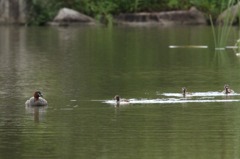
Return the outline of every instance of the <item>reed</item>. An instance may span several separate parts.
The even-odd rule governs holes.
[[[215,26],[211,15],[209,15],[209,17],[211,25],[213,36],[215,46],[215,50],[225,50],[225,46],[226,48],[228,38],[231,31],[232,25],[233,22],[235,17],[231,15],[233,14],[230,9],[234,4],[235,1],[233,0],[229,0],[228,3],[226,11],[226,15],[224,19],[222,20],[222,24],[217,26],[217,27]],[[221,10],[222,12],[224,8],[222,6]],[[239,0],[238,0],[238,4],[239,2]]]
[[[212,18],[212,17],[210,14],[209,17],[211,25],[213,36],[215,48],[217,47],[217,40],[216,33],[214,25]]]
[[[240,35],[238,35],[238,39],[236,41],[234,50],[237,56],[239,56],[240,54],[240,37],[239,39]],[[240,15],[240,12],[238,11],[238,19],[239,17],[238,22],[239,27],[240,25],[240,17],[239,19]],[[239,10],[239,6],[238,4],[238,8],[237,10]],[[238,3],[239,5],[239,0],[238,1]]]

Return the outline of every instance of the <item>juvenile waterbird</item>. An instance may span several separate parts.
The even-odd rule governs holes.
[[[121,99],[119,95],[117,95],[113,98],[115,99],[117,104],[120,104],[120,102],[124,102],[125,104],[129,102],[129,100],[125,99]]]
[[[234,93],[235,92],[231,89],[230,88],[228,84],[225,84],[224,87],[223,93],[226,94]]]
[[[183,97],[185,97],[187,93],[187,91],[186,87],[183,87],[182,90]]]
[[[120,96],[118,95],[117,94],[114,98],[118,104],[120,101]]]

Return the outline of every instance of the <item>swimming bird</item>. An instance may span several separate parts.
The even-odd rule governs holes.
[[[183,87],[182,90],[183,97],[185,97],[187,93],[187,91],[186,87]]]
[[[120,96],[118,95],[117,94],[114,98],[118,104],[120,101]]]
[[[224,86],[224,90],[222,91],[224,94],[228,94],[233,93],[235,92],[231,89],[230,88],[228,84],[225,84]]]
[[[40,91],[36,91],[35,93],[34,91],[33,97],[32,97],[28,100],[26,101],[25,105],[28,106],[44,106],[48,105],[47,101],[44,99],[42,93]]]
[[[128,104],[129,102],[129,100],[125,99],[121,99],[119,95],[117,95],[113,98],[116,100],[116,104],[119,105],[121,103]]]

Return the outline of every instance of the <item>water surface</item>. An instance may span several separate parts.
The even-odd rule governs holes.
[[[117,106],[103,102],[113,99],[116,94],[128,99],[143,100],[162,100],[171,98],[182,100],[179,96],[167,97],[165,93],[181,93],[181,87],[187,87],[189,92],[222,92],[224,84],[228,83],[236,93],[240,93],[240,60],[231,48],[224,51],[215,51],[210,27],[146,28],[125,28],[121,27],[109,29],[102,27],[59,28],[43,27],[9,27],[1,26],[0,32],[0,158],[82,158],[149,159],[160,158],[231,159],[240,157],[239,147],[240,143],[240,109],[239,104],[240,96],[208,96],[207,100],[222,100],[219,102],[199,102],[195,100],[206,100],[203,96],[193,97],[185,101],[193,100],[196,102],[154,102],[136,103]],[[30,98],[35,90],[41,90],[49,103],[49,107],[29,108],[24,105],[25,101]],[[207,45],[208,49],[179,48],[175,49],[168,48],[170,45]],[[237,38],[238,33],[235,29],[229,40],[229,45],[234,45]]]

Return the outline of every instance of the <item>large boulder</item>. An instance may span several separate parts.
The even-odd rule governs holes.
[[[178,25],[199,25],[203,24],[205,25],[207,24],[207,20],[202,12],[198,11],[195,7],[191,7],[189,10],[171,11],[165,12],[161,12],[145,13],[147,12],[137,13],[121,14],[115,17],[115,20],[116,24],[124,25],[137,26],[151,26],[155,25],[159,26]]]
[[[225,23],[229,25],[237,25],[239,21],[238,19],[239,17],[240,5],[240,1],[239,3],[228,8],[219,15],[216,21],[216,24],[221,25],[223,25]]]
[[[72,9],[67,8],[63,8],[61,9],[60,9],[58,13],[54,19],[53,22],[49,23],[52,25],[72,25],[77,24],[77,25],[81,24],[88,25],[95,25],[96,23],[96,21],[92,18],[76,11]]]

